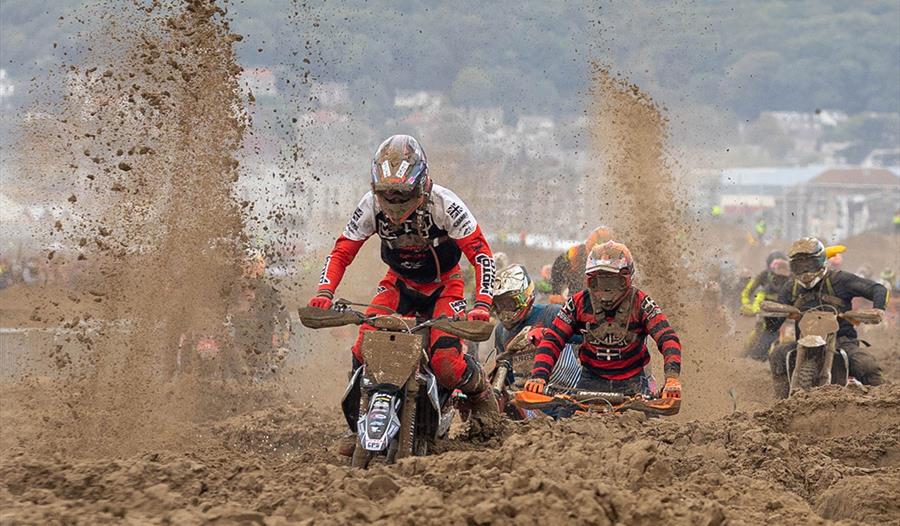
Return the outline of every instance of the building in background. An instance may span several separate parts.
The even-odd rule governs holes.
[[[777,213],[782,232],[787,238],[796,238],[811,233],[835,241],[868,231],[890,231],[893,215],[900,201],[900,177],[891,170],[880,168],[832,168],[822,172],[807,182],[790,187],[778,200]]]

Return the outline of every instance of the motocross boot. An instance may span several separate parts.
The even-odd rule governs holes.
[[[494,393],[480,364],[473,358],[467,355],[467,379],[458,387],[467,397],[471,406],[470,420],[471,424],[470,434],[477,435],[488,438],[498,433],[502,424],[497,400]]]
[[[357,434],[351,430],[348,429],[342,437],[337,442],[337,451],[340,456],[348,457],[352,457],[355,449],[359,440]]]

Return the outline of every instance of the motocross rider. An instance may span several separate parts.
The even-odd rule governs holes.
[[[229,319],[234,342],[243,353],[251,374],[254,381],[260,381],[274,375],[287,354],[287,348],[290,338],[290,319],[280,297],[279,293],[265,278],[266,262],[262,251],[255,249],[247,249],[243,263],[241,285],[229,311]]]
[[[538,345],[560,310],[561,306],[554,304],[535,304],[535,285],[524,266],[518,264],[514,264],[498,272],[494,285],[494,298],[492,310],[499,322],[494,331],[494,350],[497,355],[502,354],[513,339],[525,328],[529,328],[527,336],[533,345]],[[571,387],[576,385],[581,369],[572,347],[568,344],[563,351],[561,359],[557,362],[550,380],[553,384]],[[523,376],[520,371],[509,371],[515,377]]]
[[[882,285],[849,272],[826,269],[826,249],[821,241],[812,237],[806,237],[793,242],[788,253],[792,278],[791,282],[779,292],[778,303],[792,305],[802,311],[823,305],[831,305],[840,313],[851,310],[852,301],[856,296],[870,300],[883,317],[888,292]],[[860,349],[857,331],[849,321],[840,318],[836,344],[848,354],[850,374],[865,385],[879,385],[884,383],[881,370],[874,357],[868,352]],[[772,373],[776,396],[786,398],[789,392],[789,383],[785,359],[789,351],[796,346],[795,342],[774,347],[770,352],[769,361]],[[797,326],[797,339],[801,336]],[[780,318],[779,325],[785,321]]]
[[[786,255],[780,251],[773,251],[767,257],[766,263],[767,268],[756,276],[748,281],[741,294],[741,314],[748,316],[753,316],[759,313],[761,302],[765,300],[776,301],[781,288],[788,282],[790,274],[789,263]],[[781,324],[781,318],[761,317],[757,322],[752,332],[744,355],[753,359],[761,361],[767,361],[769,347],[778,339],[778,328]]]
[[[589,252],[596,245],[613,239],[614,235],[611,229],[605,226],[599,226],[592,231],[584,243],[573,246],[557,257],[551,268],[550,284],[551,288],[549,302],[557,304],[563,304],[568,296],[583,288],[583,278],[586,259]]]
[[[364,195],[324,264],[316,295],[309,300],[309,307],[331,308],[334,294],[346,270],[368,238],[377,233],[381,240],[381,258],[389,267],[366,311],[367,315],[397,313],[404,315],[467,317],[471,320],[489,321],[495,268],[491,250],[474,217],[460,198],[447,188],[434,184],[429,176],[426,155],[416,139],[407,135],[394,135],[385,140],[376,150],[371,169],[371,190]],[[488,432],[499,419],[497,403],[477,358],[464,352],[460,339],[442,331],[432,330],[429,345],[430,365],[440,384],[447,389],[460,389],[471,401],[473,422]],[[465,255],[475,269],[477,289],[473,308],[467,313],[459,261],[461,254]],[[361,344],[366,331],[375,330],[371,325],[363,324],[352,350],[354,370],[362,363]],[[340,454],[351,455],[356,439],[348,436],[340,445]],[[357,401],[361,395],[357,384],[352,395]]]
[[[614,241],[608,241],[592,248],[587,258],[585,273],[586,288],[574,294],[562,308],[539,345],[530,379],[525,385],[526,390],[539,393],[543,392],[564,345],[580,332],[584,338],[579,350],[582,372],[576,388],[595,391],[618,392],[630,395],[641,393],[649,394],[648,379],[644,369],[651,359],[645,342],[647,334],[652,337],[664,358],[665,384],[662,394],[663,398],[680,398],[681,343],[659,307],[647,294],[632,284],[635,268],[631,253],[625,245]]]

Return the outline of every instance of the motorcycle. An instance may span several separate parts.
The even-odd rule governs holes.
[[[527,338],[532,326],[525,326],[508,342],[504,351],[496,356],[494,365],[488,377],[493,390],[498,401],[500,412],[513,420],[523,420],[529,417],[529,413],[512,403],[514,393],[522,389],[531,371],[537,352],[537,347]],[[573,387],[577,382],[580,375],[580,365],[575,357],[577,353],[575,346],[580,343],[581,337],[576,337],[573,343],[568,343],[562,353],[574,357],[571,362],[566,363],[562,360],[558,361],[550,377],[550,383],[560,387]]]
[[[513,403],[521,409],[543,411],[563,417],[578,413],[620,414],[630,410],[637,411],[653,416],[671,416],[679,413],[681,402],[680,398],[661,398],[640,394],[631,396],[621,393],[591,391],[556,387],[549,384],[543,394],[526,391],[515,392]]]
[[[521,409],[510,403],[514,391],[521,389],[534,361],[537,349],[529,340],[527,336],[532,326],[526,326],[518,332],[516,336],[508,342],[504,351],[496,356],[494,367],[488,375],[488,378],[498,402],[501,414],[505,414],[513,420],[522,420],[526,418],[525,412]]]
[[[793,306],[770,301],[763,301],[760,307],[767,317],[781,317],[799,321],[797,328],[800,338],[796,340],[797,346],[788,352],[785,359],[789,383],[789,397],[798,391],[830,384],[845,386],[856,381],[849,375],[849,357],[845,351],[837,347],[837,334],[839,327],[838,319],[844,319],[855,325],[862,324],[878,324],[881,320],[880,314],[874,309],[849,310],[840,314],[835,307],[828,305],[821,305],[803,312]]]
[[[429,365],[429,357],[426,351],[431,329],[437,329],[467,340],[480,342],[489,339],[494,327],[488,322],[452,319],[445,316],[432,319],[402,317],[396,314],[368,316],[352,309],[346,300],[337,300],[332,308],[327,310],[310,307],[300,308],[298,314],[303,325],[313,329],[366,324],[377,329],[364,333],[361,350],[365,363],[353,371],[342,401],[342,409],[349,426],[357,432],[358,440],[351,459],[351,466],[366,469],[375,456],[385,456],[388,463],[410,456],[425,456],[431,451],[436,440],[446,438],[456,410],[452,391],[441,387]],[[358,383],[368,399],[363,403],[351,395]],[[357,420],[357,409],[364,409]]]

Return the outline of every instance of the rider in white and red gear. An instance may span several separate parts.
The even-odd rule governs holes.
[[[395,135],[382,142],[373,159],[371,175],[372,190],[364,195],[325,262],[316,295],[308,302],[312,307],[329,308],[336,289],[345,272],[366,240],[376,232],[381,239],[381,258],[389,267],[366,313],[371,315],[396,312],[402,315],[439,316],[466,316],[472,320],[489,321],[495,266],[491,250],[474,217],[460,198],[448,189],[433,183],[428,175],[426,156],[416,139],[407,135]],[[484,425],[499,419],[497,405],[477,358],[465,353],[459,338],[433,328],[429,348],[430,364],[440,384],[447,389],[459,389],[473,401],[472,416]],[[474,308],[465,314],[464,284],[458,260],[464,254],[475,269],[476,286]],[[374,327],[363,324],[353,349],[354,367],[363,362],[360,350],[363,334]]]

